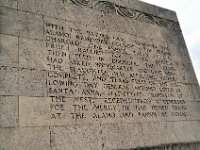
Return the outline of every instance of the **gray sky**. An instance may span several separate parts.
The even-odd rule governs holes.
[[[140,0],[149,3],[166,8],[173,10],[177,12],[178,17],[186,42],[192,61],[199,83],[200,83],[200,0],[154,0]]]

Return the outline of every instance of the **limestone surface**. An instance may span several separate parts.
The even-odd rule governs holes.
[[[200,150],[200,90],[177,17],[175,12],[136,0],[0,0],[0,150],[134,150]]]

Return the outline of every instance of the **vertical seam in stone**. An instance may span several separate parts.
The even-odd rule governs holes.
[[[193,99],[196,101],[195,96],[192,85],[193,84],[189,84],[189,87],[191,91]]]
[[[19,66],[20,68],[19,61],[19,35],[18,38],[18,67],[17,71],[18,69],[17,78],[18,82],[17,80],[18,84],[18,87],[17,85],[18,90],[17,88],[18,94],[17,98],[18,96],[18,128],[19,126],[19,120],[20,122],[19,117],[20,119],[19,112],[19,106],[20,108],[19,103],[20,103],[19,99],[20,91],[20,87],[19,89],[20,83],[19,84],[20,80],[19,77],[20,79],[20,70]]]
[[[19,9],[19,1],[17,0],[17,12]]]
[[[42,15],[43,25],[43,36],[45,36],[45,26],[44,19],[44,15]]]
[[[51,130],[51,126],[49,126],[49,131],[50,137],[49,141],[50,143],[49,147],[50,145],[50,150],[54,149],[52,147],[52,143]]]
[[[48,71],[45,69],[44,69],[46,73],[46,97],[48,97],[48,79],[47,81],[48,77]],[[44,39],[45,35],[45,26],[44,15],[42,15],[43,27],[43,39],[45,44],[45,39],[44,41],[45,37]],[[45,51],[46,49],[46,44],[45,46]]]
[[[199,98],[198,100],[199,96],[199,92],[197,87],[195,83],[194,85],[195,94],[195,98],[198,102]]]
[[[20,124],[20,117],[19,110],[20,104],[19,106],[20,102],[19,98],[20,94],[20,87],[19,89],[20,83],[20,78],[19,80],[20,76],[20,70],[19,66],[20,68],[19,61],[19,36],[17,36],[18,40],[17,38],[17,43],[18,55],[18,59],[17,57],[18,63],[17,61],[18,65],[17,64],[18,67],[17,72],[18,70],[17,76],[17,80],[18,84],[17,82],[18,86],[17,85],[18,90],[17,88],[18,96],[17,94],[18,100],[18,123],[17,123],[19,128]],[[17,15],[19,11],[19,0],[17,0]]]
[[[198,84],[198,82],[196,86],[195,84],[195,86],[197,90],[198,95],[197,99],[199,102],[200,98],[200,88]]]
[[[103,139],[103,135],[102,124],[100,122],[99,126],[100,128],[99,135],[100,133],[101,145],[101,150],[103,150],[105,145],[104,144]]]
[[[46,74],[46,95],[47,99],[49,95],[48,92],[48,72],[49,71],[45,70]]]

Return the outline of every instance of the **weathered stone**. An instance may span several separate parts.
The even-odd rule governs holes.
[[[157,149],[178,150],[184,149],[193,150],[200,149],[200,90],[175,12],[134,0],[42,0],[22,0],[14,1],[8,0],[4,1],[0,0],[0,55],[0,110],[0,149],[7,150],[81,150],[123,150],[138,149],[153,150]]]
[[[17,6],[18,0],[0,0],[0,6],[4,6],[13,8],[17,9]]]
[[[47,98],[43,97],[30,97],[20,96],[19,99],[19,125],[22,126],[41,126],[50,125],[50,121],[49,123],[50,118],[49,113],[50,113],[50,109],[48,104],[49,102]]]
[[[23,68],[34,69],[38,69],[43,70],[47,69],[47,61],[45,56],[49,53],[46,51],[45,50],[45,42],[43,41],[27,39],[28,38],[20,38],[19,41],[19,67]]]
[[[27,69],[22,69],[20,70],[19,79],[19,91],[20,95],[25,96],[45,96],[47,95],[46,80],[46,71],[35,70]]]
[[[9,66],[18,67],[18,38],[14,36],[12,36],[0,34],[0,65],[3,66]]]
[[[1,28],[0,29],[0,33],[4,34],[8,34],[17,36],[26,37],[33,39],[41,39],[43,36],[43,20],[41,15],[38,15],[26,12],[20,11],[19,11],[5,7],[0,7],[0,24]]]
[[[49,150],[50,148],[50,131],[48,127],[35,127],[33,128],[0,128],[0,141],[1,143],[0,148],[4,150],[37,150]]]
[[[0,69],[0,95],[18,95],[18,70],[17,68],[13,68],[1,66]]]
[[[3,150],[19,150],[19,146],[17,142],[17,136],[16,138],[17,133],[17,129],[15,128],[0,128],[0,148]]]
[[[56,127],[51,127],[51,139],[52,145],[51,145],[53,150],[67,150],[65,149],[72,150],[76,150],[80,149],[85,150],[100,150],[104,147],[103,146],[101,143],[101,138],[99,135],[101,131],[99,125],[87,125],[89,126],[81,125],[73,125],[75,126]]]
[[[36,127],[34,128],[21,128],[18,130],[18,134],[17,138],[18,140],[19,150],[49,150],[50,148],[50,132],[49,127]]]
[[[18,97],[16,96],[0,96],[0,127],[17,127],[18,125]]]
[[[128,149],[131,147],[134,149],[140,147],[140,148],[145,147],[149,150],[152,150],[149,148],[146,147],[153,147],[155,145],[159,145],[159,143],[165,143],[166,145],[176,143],[183,143],[180,141],[188,141],[192,142],[196,141],[199,137],[200,136],[194,136],[195,132],[199,132],[199,128],[198,130],[194,130],[190,127],[190,123],[197,127],[199,126],[199,122],[195,121],[195,122],[191,121],[191,122],[187,121],[185,122],[147,122],[131,124],[121,124],[103,125],[102,128],[103,138],[103,142],[105,146],[105,149],[109,150],[110,149]],[[121,135],[124,138],[120,138]],[[184,135],[188,135],[187,137]]]
[[[87,8],[81,8],[81,6],[74,5],[73,6],[71,1],[66,3],[61,0],[61,1],[52,0],[54,1],[44,0],[42,2],[39,0],[32,1],[30,0],[19,0],[19,9],[22,10],[28,11],[39,14],[56,18],[72,21],[75,21],[80,20],[80,22],[84,22],[83,21],[88,23],[89,22],[91,23],[92,21],[96,22],[95,18],[91,17],[93,15],[97,13],[91,9],[88,10]],[[68,3],[69,2],[70,4],[69,6]],[[82,9],[79,9],[80,8]],[[85,19],[82,19],[83,18]]]

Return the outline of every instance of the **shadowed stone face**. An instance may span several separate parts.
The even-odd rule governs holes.
[[[175,12],[134,0],[54,0],[0,0],[0,149],[5,150],[106,150],[129,150],[133,149],[152,150],[182,150],[198,150],[200,139],[200,90],[188,53]]]

